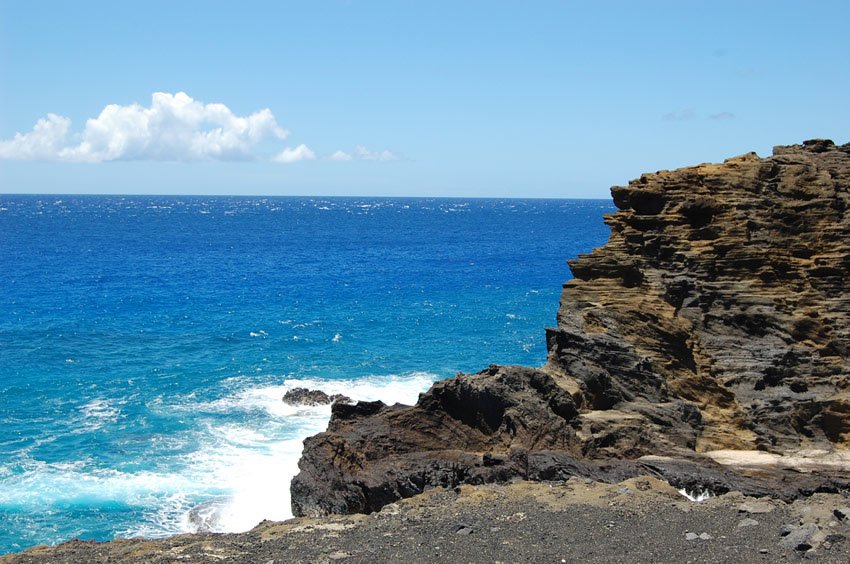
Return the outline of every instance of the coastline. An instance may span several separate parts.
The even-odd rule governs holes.
[[[370,515],[336,515],[319,519],[297,518],[282,522],[265,521],[245,534],[193,534],[155,540],[125,539],[104,543],[73,541],[53,547],[36,547],[19,554],[0,557],[0,564],[58,562],[230,562],[238,563],[327,562],[578,562],[765,562],[798,558],[801,553],[820,562],[845,562],[850,549],[850,515],[839,517],[850,511],[850,498],[837,494],[818,494],[789,504],[768,498],[748,498],[733,492],[698,503],[690,501],[664,482],[651,478],[636,478],[612,486],[574,478],[565,482],[549,483],[521,482],[429,490],[422,495],[393,503]]]
[[[133,539],[101,544],[77,541],[5,557],[2,562],[75,561],[351,561],[452,559],[462,561],[754,561],[803,557],[844,563],[850,550],[850,417],[847,370],[847,282],[850,187],[850,146],[814,139],[799,146],[777,147],[768,159],[749,154],[712,164],[647,175],[611,192],[620,211],[606,218],[613,231],[608,244],[570,263],[576,278],[565,285],[556,328],[546,330],[550,361],[542,368],[500,366],[438,382],[411,407],[374,402],[334,403],[327,431],[307,439],[292,490],[294,519],[280,523],[264,522],[248,533],[227,535],[201,533],[158,540]],[[671,485],[711,497],[702,503],[687,500]]]

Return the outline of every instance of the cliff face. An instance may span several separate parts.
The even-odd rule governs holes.
[[[768,159],[749,154],[723,162],[649,174],[611,191],[619,211],[605,218],[612,233],[608,244],[570,263],[575,278],[565,285],[555,328],[547,330],[548,362],[542,369],[494,366],[476,375],[462,375],[436,384],[412,407],[367,403],[336,405],[327,431],[306,440],[299,473],[291,487],[295,515],[372,511],[431,486],[524,479],[561,479],[577,475],[609,482],[640,474],[660,475],[678,485],[793,497],[817,490],[833,490],[850,484],[850,457],[843,452],[850,444],[850,146],[837,146],[819,139],[799,146],[777,147]],[[758,468],[726,455],[735,464],[717,464],[719,449],[790,455],[817,448],[819,457],[806,459],[807,472],[801,475],[799,459],[751,455]]]
[[[836,147],[826,141],[809,141],[802,146],[778,147],[771,158],[759,159],[754,153],[731,159],[720,165],[710,164],[647,175],[611,191],[619,211],[605,219],[612,229],[607,245],[570,263],[575,279],[565,285],[556,329],[547,330],[550,366],[578,380],[588,408],[602,410],[685,400],[701,410],[695,444],[681,444],[699,451],[726,448],[785,450],[803,447],[829,447],[850,442],[850,294],[850,146]]]

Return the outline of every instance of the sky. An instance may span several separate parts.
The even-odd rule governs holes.
[[[850,2],[809,0],[691,1],[357,1],[88,1],[0,0],[0,193],[201,194],[608,198],[610,188],[652,171],[714,161],[750,151],[769,156],[773,146],[819,137],[850,142]]]

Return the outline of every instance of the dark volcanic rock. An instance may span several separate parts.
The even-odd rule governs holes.
[[[337,402],[345,404],[351,403],[351,399],[345,395],[339,394],[330,395],[320,390],[313,390],[298,387],[300,388],[294,388],[286,392],[282,399],[284,403],[292,405],[301,405],[310,406],[325,405]]]
[[[723,162],[646,175],[611,192],[619,211],[605,218],[612,231],[608,244],[569,263],[575,278],[564,285],[557,327],[547,330],[548,364],[542,369],[494,366],[476,375],[463,375],[435,384],[413,407],[377,403],[335,404],[328,430],[306,440],[299,474],[292,483],[292,504],[296,515],[374,511],[388,503],[432,487],[515,479],[562,480],[574,475],[611,482],[639,474],[657,475],[680,487],[791,498],[817,491],[834,491],[850,483],[847,464],[816,469],[804,474],[778,465],[754,468],[719,465],[702,453],[724,449],[792,454],[804,448],[825,453],[850,447],[850,215],[850,146],[818,140],[791,147],[777,147],[768,159],[749,154]]]

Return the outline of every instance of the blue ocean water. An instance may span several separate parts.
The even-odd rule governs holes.
[[[289,518],[289,488],[304,437],[324,429],[330,408],[294,408],[282,404],[281,397],[290,387],[305,386],[365,399],[411,402],[436,379],[482,369],[491,363],[539,365],[545,361],[544,327],[554,324],[561,284],[571,276],[564,261],[605,242],[608,232],[601,216],[614,210],[610,201],[575,200],[199,197],[0,196],[0,553],[77,537],[102,540],[131,535],[160,536],[206,528],[218,531],[247,530],[264,518]]]

